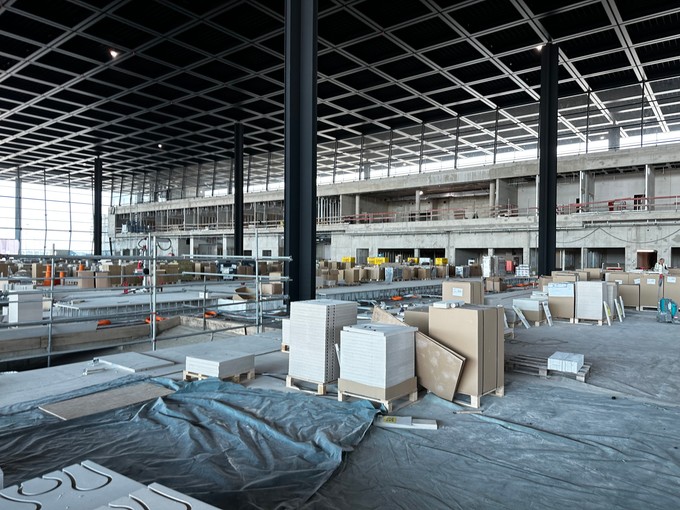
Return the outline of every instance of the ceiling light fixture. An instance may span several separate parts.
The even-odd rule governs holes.
[[[542,44],[537,46],[536,45],[535,49],[540,52],[543,46]]]
[[[110,55],[113,59],[117,58],[120,54],[120,52],[114,49],[109,49],[109,53]]]
[[[160,149],[164,148],[162,147],[164,146],[160,143],[156,146]]]

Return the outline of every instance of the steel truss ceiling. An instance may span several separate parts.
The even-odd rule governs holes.
[[[357,172],[359,163],[373,160],[406,165],[464,158],[497,152],[535,150],[537,141],[540,46],[550,40],[560,45],[560,140],[584,142],[587,127],[592,137],[618,125],[623,137],[640,137],[641,122],[645,134],[680,131],[680,3],[668,0],[581,0],[319,0],[319,176]],[[191,185],[198,189],[200,176],[213,172],[211,187],[226,182],[225,171],[216,179],[213,170],[231,156],[234,122],[242,123],[251,184],[274,180],[272,166],[281,167],[283,142],[283,0],[213,1],[181,0],[4,0],[0,4],[0,178],[13,178],[19,168],[24,179],[42,179],[45,169],[49,182],[91,186],[93,158],[103,156],[105,182],[150,182],[158,172],[170,173],[171,168],[200,168]]]

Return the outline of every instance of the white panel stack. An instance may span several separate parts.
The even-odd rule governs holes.
[[[24,292],[22,293],[13,293],[9,294],[9,323],[13,324],[31,322],[37,322],[42,320],[43,316],[43,300],[41,292]]]
[[[616,315],[616,301],[618,301],[619,293],[619,284],[616,282],[607,282],[607,302],[612,315]]]
[[[349,381],[377,388],[389,388],[414,377],[415,371],[415,333],[418,328],[395,325],[376,323],[345,327],[341,334],[340,367],[340,376],[343,381]]]
[[[576,319],[596,320],[600,321],[605,319],[604,314],[603,302],[607,300],[607,282],[601,281],[578,281],[576,284],[576,300],[575,311]]]
[[[356,324],[357,320],[357,303],[337,300],[310,300],[291,302],[290,325],[289,376],[295,378],[319,384],[323,384],[337,380],[339,375],[339,367],[335,347],[340,341],[340,334],[343,327]]]
[[[566,353],[558,351],[548,358],[548,370],[553,370],[571,373],[578,373],[584,363],[584,355],[580,354]]]
[[[216,377],[221,379],[249,372],[254,369],[254,355],[244,355],[230,356],[225,354],[223,358],[219,359],[213,359],[201,358],[186,356],[186,371],[194,374],[198,374],[209,377]]]
[[[515,273],[517,277],[529,277],[530,275],[530,266],[526,264],[519,264],[516,269]]]

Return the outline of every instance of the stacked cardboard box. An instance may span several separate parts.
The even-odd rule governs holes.
[[[502,292],[506,290],[507,286],[505,283],[503,278],[499,277],[490,277],[486,279],[486,292]]]
[[[443,300],[461,300],[466,303],[475,304],[483,304],[484,296],[483,289],[481,281],[454,281],[450,282],[443,282],[442,287],[442,296]]]
[[[547,284],[548,304],[552,316],[558,318],[573,319],[575,316],[575,298],[574,283],[570,282],[553,282]]]
[[[663,278],[660,278],[660,275],[656,273],[645,273],[637,274],[633,273],[635,282],[639,279],[640,291],[640,307],[657,307],[660,299],[664,294],[665,288]]]
[[[340,342],[340,333],[343,327],[356,324],[357,304],[353,302],[334,300],[311,300],[292,302],[290,318],[290,342],[289,373],[291,377],[321,384],[337,380],[339,373],[338,361],[335,351],[335,345]]]
[[[430,307],[429,312],[429,336],[464,357],[465,363],[458,387],[458,392],[477,398],[481,395],[504,388],[504,307],[466,305],[462,307],[450,308],[440,308]]]
[[[390,395],[407,394],[416,390],[415,369],[415,344],[414,335],[418,328],[376,323],[343,327],[341,334],[340,365],[340,378],[338,382],[339,391],[347,391],[372,398],[381,399],[391,398]],[[408,388],[399,389],[406,384]]]
[[[264,295],[278,295],[283,294],[283,282],[270,282],[268,283],[261,283],[261,293]]]
[[[549,302],[549,298],[545,295],[540,297],[520,298],[513,299],[513,307],[520,309],[527,320],[533,322],[541,322],[546,319],[544,310],[542,304],[544,302]]]
[[[405,311],[404,316],[404,323],[410,326],[416,327],[422,334],[429,335],[429,312],[428,308],[421,308],[419,309],[410,309]]]
[[[675,302],[680,304],[680,280],[678,276],[669,274],[665,276],[664,282],[663,295],[665,298],[674,300]]]
[[[78,271],[78,288],[95,288],[95,271]]]
[[[576,283],[576,300],[575,311],[576,319],[596,320],[600,321],[605,319],[604,314],[603,302],[607,300],[607,283],[602,281],[591,282],[587,281],[582,282],[580,281]]]

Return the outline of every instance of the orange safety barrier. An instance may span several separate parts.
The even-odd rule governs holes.
[[[217,316],[217,312],[213,311],[208,311],[204,313],[204,317],[207,318],[213,318]]]
[[[156,315],[156,322],[158,322],[164,320],[165,320],[165,318],[158,315]],[[145,321],[147,324],[151,324],[151,318],[149,317],[148,316],[145,320]]]
[[[98,326],[104,326],[111,325],[111,321],[107,319],[103,319],[98,321]]]

